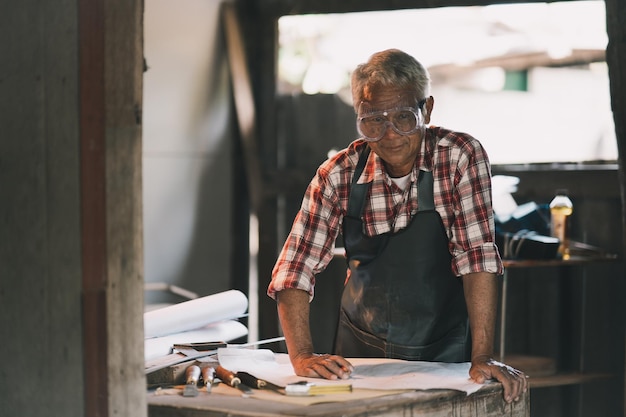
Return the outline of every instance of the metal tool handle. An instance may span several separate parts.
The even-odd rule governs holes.
[[[198,381],[201,373],[201,370],[199,366],[195,365],[190,365],[186,370],[186,383],[189,384],[197,384]]]
[[[212,366],[208,366],[201,369],[203,381],[206,386],[210,386],[214,382],[215,374],[215,370]]]
[[[193,349],[197,351],[210,351],[215,350],[219,348],[226,348],[227,344],[224,342],[198,342],[194,343],[187,343],[173,344],[173,348],[177,350],[180,349]]]
[[[215,376],[215,370],[214,368],[210,366],[206,366],[201,369],[202,377],[204,385],[208,393],[212,392],[211,391]]]

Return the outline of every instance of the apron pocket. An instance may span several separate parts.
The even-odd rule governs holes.
[[[419,346],[409,346],[391,343],[366,332],[354,326],[342,309],[339,320],[335,345],[335,353],[345,357],[371,357],[444,362],[465,362],[469,360],[471,347],[467,322],[461,324],[449,332],[442,338],[430,344]]]

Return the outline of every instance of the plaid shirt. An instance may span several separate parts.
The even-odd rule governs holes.
[[[452,255],[451,270],[457,276],[483,271],[500,274],[504,271],[494,240],[495,233],[491,197],[491,176],[488,158],[481,144],[469,135],[432,126],[427,128],[421,149],[409,178],[410,184],[402,191],[387,175],[381,159],[374,153],[370,154],[358,183],[372,183],[363,213],[364,232],[368,237],[406,228],[418,208],[417,194],[417,181],[419,170],[432,171],[434,180],[434,202],[449,239],[449,250]],[[323,270],[333,257],[335,241],[346,213],[351,181],[360,154],[367,144],[362,140],[356,140],[320,166],[307,189],[289,235],[275,265],[267,294],[274,298],[276,292],[286,288],[295,288],[307,291],[313,297],[315,275]]]

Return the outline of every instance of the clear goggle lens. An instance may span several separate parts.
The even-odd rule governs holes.
[[[367,141],[379,141],[385,134],[387,127],[391,127],[396,133],[403,135],[409,135],[418,131],[421,127],[420,116],[417,109],[408,107],[394,109],[363,114],[362,116],[357,117],[357,129],[360,135]],[[421,107],[422,103],[421,101],[417,108]]]

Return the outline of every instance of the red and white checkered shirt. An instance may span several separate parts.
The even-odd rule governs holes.
[[[386,173],[381,159],[375,153],[371,152],[358,183],[372,183],[363,213],[364,234],[371,236],[404,229],[418,209],[417,192],[419,170],[432,171],[434,182],[434,202],[449,239],[449,250],[452,255],[451,270],[457,276],[475,272],[503,273],[503,267],[495,242],[495,232],[491,199],[491,173],[487,155],[480,142],[469,135],[432,126],[427,128],[421,149],[409,178],[410,184],[405,190],[400,189]],[[313,297],[315,275],[324,270],[333,256],[335,241],[346,213],[351,180],[360,154],[365,148],[366,142],[359,139],[323,163],[307,188],[299,211],[272,273],[272,280],[266,293],[275,298],[275,293],[287,288],[295,288],[307,291]]]

